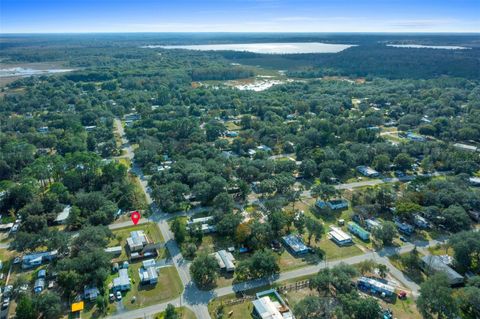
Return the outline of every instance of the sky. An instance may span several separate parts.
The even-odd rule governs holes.
[[[480,32],[480,0],[284,0],[0,0],[0,33],[55,33],[88,32]]]

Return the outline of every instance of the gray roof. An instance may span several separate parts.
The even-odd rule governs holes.
[[[296,253],[304,252],[309,250],[309,247],[305,245],[303,241],[297,236],[296,236],[292,234],[282,237],[284,241],[289,247],[291,249]]]
[[[446,274],[451,284],[457,284],[463,282],[464,279],[465,278],[449,266],[443,262],[443,260],[440,256],[428,255],[423,257],[422,256],[422,260],[426,266],[427,267],[436,272],[442,272]]]
[[[127,269],[122,268],[122,269],[119,270],[119,277],[113,279],[113,286],[116,287],[129,285],[130,284],[130,280]]]

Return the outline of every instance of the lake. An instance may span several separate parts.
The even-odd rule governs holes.
[[[69,72],[74,70],[72,69],[44,69],[44,70],[28,68],[18,67],[10,67],[12,68],[8,68],[0,69],[0,78],[7,77],[19,77],[35,75],[47,74],[56,73]]]
[[[322,53],[337,53],[354,46],[349,44],[333,44],[314,42],[306,42],[300,43],[258,43],[236,44],[219,44],[197,45],[151,45],[143,46],[143,48],[154,48],[177,49],[181,49],[205,51],[244,51],[263,54],[287,54]]]
[[[414,48],[433,49],[438,49],[457,50],[462,50],[469,49],[471,48],[459,46],[431,46],[427,45],[409,44],[388,44],[386,45],[390,47],[405,48]]]

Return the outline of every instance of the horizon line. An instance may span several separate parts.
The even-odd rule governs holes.
[[[48,35],[52,34],[59,35],[63,34],[67,35],[76,34],[441,34],[476,34],[480,35],[480,30],[476,31],[82,31],[60,32],[0,32],[0,35]]]

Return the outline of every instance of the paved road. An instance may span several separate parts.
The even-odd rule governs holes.
[[[168,303],[185,306],[191,309],[195,314],[198,319],[210,319],[207,306],[210,299],[210,293],[199,290],[191,278],[189,270],[189,264],[185,261],[169,227],[168,223],[168,219],[174,217],[170,214],[165,214],[158,210],[155,206],[148,190],[148,185],[140,168],[134,164],[133,160],[134,156],[134,151],[126,136],[120,119],[115,119],[115,128],[122,140],[124,155],[122,156],[132,160],[132,167],[131,172],[138,176],[140,180],[140,184],[146,197],[147,203],[151,206],[153,213],[149,220],[156,222],[160,230],[165,241],[166,247],[171,257],[175,267],[185,288],[181,297],[165,303],[159,304],[133,311],[125,312],[111,318],[137,318],[163,311]],[[117,228],[124,227],[131,224],[128,222],[120,223],[111,226]],[[202,210],[202,207],[188,212],[178,213],[187,215],[195,213]]]
[[[165,240],[167,249],[178,272],[185,289],[182,295],[165,303],[161,303],[135,310],[124,312],[108,317],[112,319],[126,318],[131,319],[149,317],[156,313],[164,310],[169,303],[178,306],[185,306],[193,310],[198,319],[210,319],[207,304],[214,298],[238,292],[308,275],[313,275],[323,268],[332,267],[340,263],[355,264],[371,259],[378,263],[386,264],[391,274],[405,287],[411,290],[414,296],[418,296],[419,286],[404,275],[389,262],[388,257],[394,254],[401,254],[409,252],[416,247],[423,249],[442,242],[436,241],[408,243],[399,248],[393,247],[386,248],[376,252],[372,251],[356,256],[334,261],[321,263],[283,273],[267,278],[249,281],[207,291],[199,290],[192,281],[189,270],[189,263],[185,261],[169,227],[167,220],[177,215],[191,215],[206,208],[199,208],[175,214],[166,214],[159,211],[155,206],[147,189],[147,184],[139,168],[135,166],[132,170],[140,177],[142,188],[147,197],[147,201],[153,208],[154,213],[149,220],[156,222]],[[397,182],[396,177],[345,184],[337,185],[336,189],[349,189],[357,187],[369,186],[389,182]],[[133,159],[133,150],[124,135],[120,120],[116,120],[115,125],[122,138],[127,158]],[[116,228],[128,226],[129,222],[114,224],[110,226]],[[143,218],[140,222],[147,222]]]

